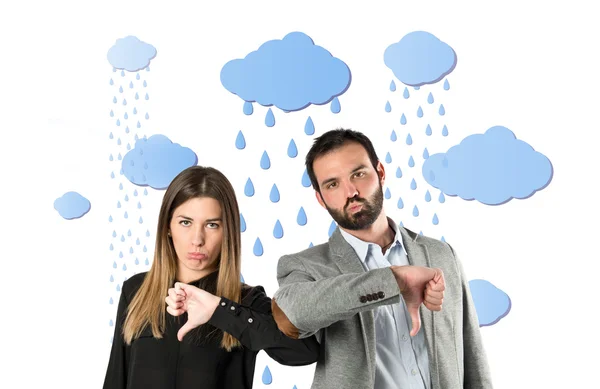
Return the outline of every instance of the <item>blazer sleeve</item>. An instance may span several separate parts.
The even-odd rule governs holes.
[[[463,332],[464,372],[464,389],[492,389],[493,387],[489,367],[480,332],[479,323],[469,286],[462,264],[452,247],[450,247],[454,255],[459,272],[462,286]]]
[[[104,383],[103,389],[125,389],[126,387],[127,367],[129,348],[124,341],[122,333],[123,323],[125,319],[126,311],[128,304],[125,291],[125,284],[121,293],[118,305],[112,346],[108,365]]]
[[[277,277],[280,286],[273,299],[284,315],[276,315],[277,322],[280,328],[286,328],[291,323],[298,331],[299,338],[304,338],[312,335],[336,322],[348,319],[360,312],[371,310],[379,306],[392,304],[400,302],[400,291],[396,280],[391,268],[385,268],[370,270],[366,272],[343,274],[328,278],[316,279],[307,271],[301,259],[293,255],[287,255],[280,258],[277,270]],[[289,323],[282,323],[282,318]]]
[[[264,350],[268,355],[280,364],[291,366],[309,365],[317,361],[319,350],[319,344],[314,336],[303,340],[292,339],[284,335],[278,328],[271,311],[271,300],[266,294],[263,287],[255,286],[243,299],[241,305],[223,297],[208,323],[230,334],[240,341],[243,346],[254,351]]]

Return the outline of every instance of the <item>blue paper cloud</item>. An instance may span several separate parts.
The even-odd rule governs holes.
[[[133,72],[146,68],[157,54],[157,50],[151,45],[140,40],[134,36],[126,36],[128,37],[118,39],[114,45],[109,50],[107,54],[107,59],[112,66],[117,69],[122,69]]]
[[[122,167],[125,177],[135,185],[144,186],[150,186],[155,189],[166,189],[175,176],[188,167],[196,165],[198,160],[196,154],[190,149],[171,142],[169,138],[163,135],[158,134],[146,139],[143,138],[136,141],[135,147],[124,156],[122,162]]]
[[[524,199],[545,188],[550,182],[553,176],[553,168],[549,159],[535,150],[527,143],[517,139],[509,129],[501,126],[496,126],[487,130],[485,134],[470,135],[459,144],[450,148],[448,152],[431,155],[424,163],[422,169],[423,176],[430,185],[441,190],[447,195],[458,196],[466,200],[477,200],[484,204],[495,205],[506,203],[513,198]]]
[[[388,68],[390,68],[398,79],[405,84],[411,86],[418,86],[436,83],[448,74],[455,68],[457,59],[456,54],[451,47],[430,33],[423,31],[415,31],[404,36],[400,41],[389,46],[384,53],[384,62]]]
[[[63,218],[69,220],[79,218],[88,213],[91,208],[91,204],[89,200],[80,194],[76,192],[67,192],[62,196],[58,198],[54,201],[54,207]]]
[[[226,89],[248,102],[257,102],[265,107],[273,105],[285,111],[295,111],[303,109],[311,104],[322,105],[345,92],[351,81],[350,70],[344,62],[334,57],[326,49],[315,45],[310,37],[300,32],[292,32],[280,40],[267,41],[256,51],[250,53],[243,59],[234,59],[225,64],[221,71],[221,82]]]
[[[495,324],[509,313],[512,305],[510,298],[507,294],[486,280],[479,279],[469,280],[469,285],[479,322],[480,327],[489,326]]]

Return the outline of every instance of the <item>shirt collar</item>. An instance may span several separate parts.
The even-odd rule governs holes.
[[[354,236],[340,228],[341,234],[347,242],[354,250],[361,261],[365,262],[370,247],[376,247],[381,251],[381,247],[371,242],[366,242]],[[405,254],[407,254],[403,244],[403,240],[398,225],[392,220],[388,217],[387,219],[390,227],[394,230],[395,234],[394,240],[386,252],[388,252],[398,245],[401,248]]]

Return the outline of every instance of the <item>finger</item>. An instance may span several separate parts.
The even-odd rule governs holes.
[[[179,309],[183,308],[184,305],[183,302],[174,301],[170,296],[169,296],[165,298],[165,302],[167,303],[168,307],[170,307],[173,309]]]
[[[186,323],[182,326],[178,332],[177,336],[179,341],[182,341],[183,337],[190,331],[196,327],[193,325],[188,321],[186,321]]]
[[[443,302],[443,298],[438,298],[430,296],[425,296],[424,303],[428,303],[434,305],[441,305]]]
[[[424,301],[424,304],[427,309],[431,311],[441,311],[442,309],[442,304],[432,304],[426,301]]]
[[[410,336],[415,336],[419,332],[421,323],[418,307],[411,307],[408,309],[412,322],[412,328],[410,334]]]
[[[183,309],[175,309],[168,306],[167,308],[167,312],[173,316],[179,316],[185,312]]]
[[[444,295],[444,292],[439,292],[431,290],[427,290],[425,293],[425,294],[424,298],[427,299],[428,297],[436,299],[443,299]]]
[[[438,291],[441,292],[445,290],[445,284],[443,278],[435,282],[434,280],[430,281],[427,285],[427,287],[434,291]]]
[[[177,301],[176,302],[185,300],[185,295],[183,294],[178,293],[175,289],[176,288],[170,288],[168,291],[168,295],[173,301]]]

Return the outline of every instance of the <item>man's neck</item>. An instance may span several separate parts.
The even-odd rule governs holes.
[[[393,240],[395,236],[395,231],[389,226],[390,225],[383,209],[379,216],[373,224],[366,229],[358,230],[354,230],[342,229],[347,233],[363,241],[378,244],[381,248],[388,246]]]

